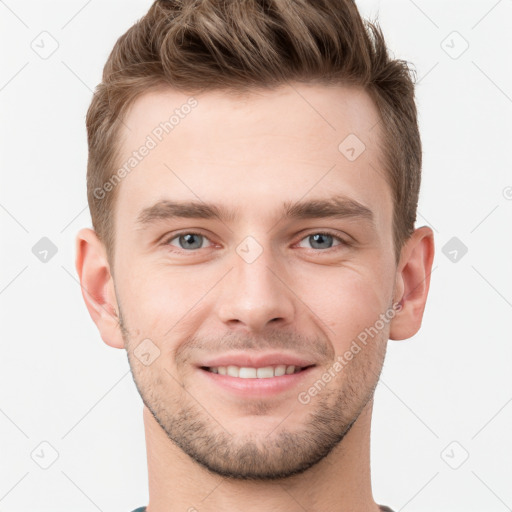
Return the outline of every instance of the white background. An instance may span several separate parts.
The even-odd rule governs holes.
[[[389,341],[387,358],[376,394],[372,432],[372,479],[375,500],[398,511],[475,511],[500,512],[512,509],[512,342],[509,326],[512,315],[512,37],[511,33],[512,1],[365,0],[357,2],[364,16],[378,17],[393,55],[413,63],[418,76],[417,97],[424,155],[423,178],[417,226],[428,225],[435,231],[436,253],[429,297],[421,331],[408,341]],[[148,10],[151,1],[70,0],[64,1],[0,0],[1,65],[0,70],[1,167],[0,220],[2,235],[0,270],[1,345],[0,370],[0,511],[99,511],[127,512],[148,502],[142,403],[131,377],[125,352],[104,345],[85,307],[74,267],[76,231],[91,224],[86,199],[86,145],[85,114],[104,64],[117,38]],[[31,48],[45,30],[59,43],[56,51],[45,60]],[[31,249],[42,237],[48,237],[59,250],[47,263],[40,262]],[[442,248],[454,236],[468,247],[468,252],[453,263]],[[59,457],[47,470],[36,464],[50,461],[52,450],[41,442],[49,442]],[[463,46],[463,37],[470,47],[455,59]]]

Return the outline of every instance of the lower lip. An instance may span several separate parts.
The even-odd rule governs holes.
[[[226,375],[222,375],[205,370],[201,368],[198,369],[201,374],[212,383],[236,395],[246,397],[270,397],[290,390],[299,386],[315,367],[311,366],[297,373],[275,377],[267,378],[239,378]]]

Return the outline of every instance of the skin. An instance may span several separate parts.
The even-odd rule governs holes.
[[[105,248],[92,229],[84,228],[78,233],[76,264],[87,308],[106,344],[126,350],[135,382],[143,400],[149,476],[149,512],[182,510],[227,511],[379,510],[372,496],[370,472],[370,433],[373,396],[384,360],[388,339],[408,339],[419,330],[427,297],[434,251],[433,230],[424,226],[416,229],[401,251],[399,265],[395,266],[392,238],[392,194],[384,178],[378,143],[382,135],[377,109],[366,92],[354,87],[298,84],[237,96],[214,91],[195,96],[199,104],[120,183],[114,214],[116,241],[114,262],[107,261]],[[240,397],[211,383],[195,365],[206,357],[235,349],[241,352],[277,351],[307,357],[316,364],[298,386],[271,396]],[[172,111],[187,102],[188,95],[170,89],[148,93],[138,98],[124,119],[130,130],[123,133],[123,155],[127,158]],[[284,219],[282,202],[328,198],[340,194],[357,201],[373,211],[375,228],[362,218]],[[139,212],[163,199],[204,201],[236,209],[236,217],[224,222],[217,219],[166,219],[140,227],[136,223]],[[372,326],[396,302],[402,307],[306,405],[296,398],[322,377],[365,328]],[[350,161],[338,150],[339,143],[351,132],[367,146],[355,161]],[[263,252],[250,264],[235,250],[248,235],[254,237]],[[134,351],[145,338],[160,355],[147,366],[137,358]],[[192,240],[192,250],[175,233],[205,235]],[[311,235],[327,231],[333,236],[314,241]]]

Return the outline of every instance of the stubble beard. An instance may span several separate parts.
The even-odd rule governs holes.
[[[248,434],[238,434],[229,430],[227,423],[210,411],[207,404],[199,404],[184,387],[178,386],[175,378],[166,370],[159,370],[156,374],[142,368],[139,362],[133,360],[132,352],[136,345],[131,339],[119,311],[121,328],[134,381],[143,402],[169,439],[201,467],[217,475],[236,480],[270,481],[283,479],[303,473],[327,457],[342,441],[351,429],[365,407],[372,400],[380,374],[385,353],[374,355],[371,361],[356,357],[308,404],[297,402],[284,411],[281,423],[270,432],[255,431]],[[303,423],[292,431],[286,417],[297,408],[303,408],[306,412]],[[265,401],[251,403],[250,407],[252,415],[264,415],[270,405]],[[179,397],[173,396],[169,389],[176,389]]]

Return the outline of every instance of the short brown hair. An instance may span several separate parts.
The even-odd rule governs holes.
[[[191,93],[214,90],[238,93],[257,88],[275,88],[291,81],[325,84],[353,84],[367,91],[377,106],[383,130],[383,139],[380,143],[385,174],[393,195],[393,239],[397,264],[403,244],[413,233],[420,185],[422,153],[414,94],[413,74],[406,61],[390,58],[379,24],[362,19],[353,0],[156,0],[145,15],[118,39],[104,67],[102,81],[96,88],[86,119],[89,154],[87,172],[87,192],[93,227],[104,244],[111,264],[113,263],[114,243],[113,214],[117,187],[100,199],[95,193],[114,173],[120,150],[119,130],[127,110],[138,96],[150,90],[170,88]]]

